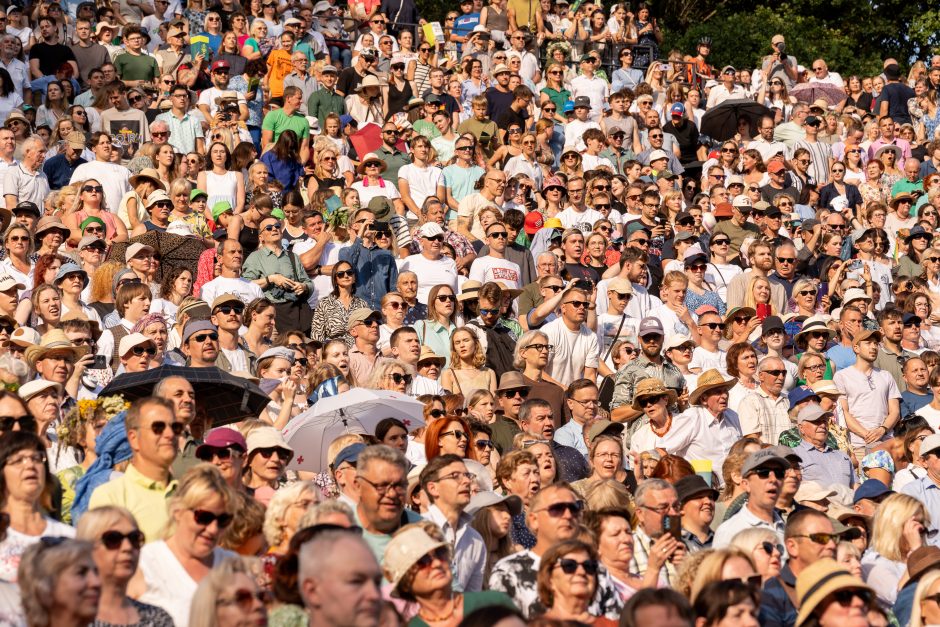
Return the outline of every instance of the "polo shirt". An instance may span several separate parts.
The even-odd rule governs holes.
[[[309,125],[305,116],[298,111],[289,116],[281,109],[276,109],[268,113],[264,118],[262,122],[262,130],[268,130],[273,132],[273,142],[277,141],[283,131],[289,129],[294,131],[300,141],[309,137]]]
[[[178,483],[174,478],[165,484],[146,477],[131,463],[124,474],[97,487],[92,494],[89,503],[89,510],[106,505],[122,506],[133,514],[140,528],[145,533],[147,543],[160,539],[164,528],[169,519],[167,508],[167,500],[177,488]]]
[[[379,563],[383,563],[386,548],[394,534],[374,534],[368,531],[362,522],[359,513],[358,507],[353,508],[356,525],[362,528],[362,537],[372,551],[376,559]],[[401,516],[401,528],[407,524],[416,523],[422,520],[421,516],[417,513],[409,509],[404,509]]]
[[[378,157],[385,161],[387,168],[386,172],[382,176],[397,185],[400,169],[411,162],[410,158],[406,154],[399,150],[395,149],[391,150],[384,144],[374,152]]]
[[[841,485],[854,487],[855,483],[853,467],[849,458],[843,451],[826,446],[821,450],[804,439],[794,449],[802,460],[801,466],[804,481],[815,481],[824,486]]]
[[[717,529],[712,544],[713,549],[723,548],[729,545],[738,532],[753,528],[762,528],[770,530],[777,534],[779,543],[783,544],[783,538],[785,523],[779,512],[775,508],[771,523],[757,517],[746,505],[735,514],[722,523]]]
[[[45,199],[50,191],[48,179],[40,166],[35,173],[30,173],[20,164],[4,169],[3,191],[5,195],[17,195],[17,202],[28,201],[36,203],[38,207],[43,207]]]

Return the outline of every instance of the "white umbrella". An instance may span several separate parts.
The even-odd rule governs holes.
[[[409,396],[393,391],[354,388],[346,392],[319,400],[314,406],[291,420],[283,432],[285,439],[296,451],[289,468],[317,472],[327,470],[327,451],[331,442],[341,435],[348,433],[374,434],[378,423],[385,418],[396,418],[402,421],[410,431],[424,426],[423,415],[424,404]]]

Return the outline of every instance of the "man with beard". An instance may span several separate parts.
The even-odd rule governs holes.
[[[790,462],[780,456],[775,448],[769,448],[750,453],[743,466],[741,472],[748,497],[747,503],[735,514],[726,520],[718,527],[712,544],[712,548],[723,548],[729,545],[736,534],[741,531],[752,528],[765,528],[775,532],[782,541],[784,532],[784,521],[775,506],[785,474],[790,467]]]
[[[493,442],[499,451],[504,455],[513,449],[512,443],[515,435],[520,432],[519,421],[519,415],[523,402],[527,397],[530,389],[519,372],[509,371],[501,375],[496,393],[499,407],[494,422],[490,424],[492,430]]]
[[[826,412],[818,403],[812,402],[802,407],[797,416],[798,429],[802,440],[794,449],[803,462],[803,481],[818,481],[822,486],[840,485],[855,486],[853,466],[847,454],[840,450],[831,448],[827,444],[829,424],[833,417],[832,412]]]
[[[187,366],[196,368],[213,367],[218,356],[219,348],[219,337],[217,327],[207,320],[192,320],[185,325],[182,339],[181,350],[187,358]]]
[[[531,398],[521,404],[518,415],[519,425],[525,433],[541,440],[545,440],[549,442],[558,464],[558,478],[562,481],[571,482],[586,478],[590,473],[585,457],[576,448],[562,444],[554,439],[555,431],[555,421],[551,404],[540,398]]]
[[[733,278],[728,284],[727,297],[727,303],[729,308],[744,306],[747,289],[753,277],[767,277],[769,272],[774,269],[774,261],[772,253],[772,245],[764,241],[757,241],[751,245],[749,252],[751,267]],[[771,301],[774,311],[786,311],[786,293],[784,287],[778,283],[770,281],[771,295]],[[741,212],[741,208],[734,208],[735,220],[739,216],[745,216]],[[732,249],[737,250],[741,242],[736,243],[732,235]],[[717,226],[714,232],[718,232]]]
[[[715,515],[715,503],[718,496],[718,491],[710,487],[701,476],[696,474],[684,477],[676,482],[676,490],[681,509],[682,539],[690,553],[710,549],[714,534],[710,527]]]

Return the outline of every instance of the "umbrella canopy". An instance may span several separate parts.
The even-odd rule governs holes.
[[[750,121],[751,129],[756,132],[759,127],[760,119],[764,116],[772,116],[771,110],[766,107],[751,100],[744,99],[726,100],[726,101],[707,111],[702,118],[700,132],[718,141],[724,141],[733,137],[738,131],[738,120],[743,117]]]
[[[175,376],[182,377],[192,384],[198,406],[205,410],[212,423],[212,428],[236,422],[248,417],[257,417],[271,400],[257,385],[246,379],[228,373],[216,367],[202,368],[165,365],[143,372],[121,374],[100,392],[101,397],[120,393],[128,402],[152,395],[154,385],[165,378]]]
[[[194,279],[197,275],[199,258],[206,249],[210,247],[202,238],[190,236],[181,236],[169,233],[149,231],[124,242],[114,243],[109,254],[109,258],[124,263],[126,250],[133,243],[142,243],[153,248],[160,257],[160,264],[156,279],[158,282],[162,281],[163,270],[175,266],[183,266],[190,270]]]
[[[354,388],[346,392],[320,400],[312,407],[290,421],[283,433],[286,441],[295,449],[296,453],[289,467],[296,470],[322,471],[327,469],[327,449],[334,439],[346,433],[374,434],[378,423],[385,418],[396,418],[402,421],[410,431],[424,426],[423,413],[424,405],[412,397],[393,391]]]
[[[807,103],[811,103],[820,98],[826,100],[830,106],[835,105],[846,99],[846,92],[842,89],[832,84],[815,82],[799,84],[789,91],[789,95],[791,95],[801,102]]]

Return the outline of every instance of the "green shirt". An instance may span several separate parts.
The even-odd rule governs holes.
[[[293,130],[300,141],[309,137],[309,125],[305,116],[298,111],[289,116],[281,109],[276,109],[268,113],[264,118],[262,124],[262,130],[268,130],[273,132],[273,142],[276,142],[283,131],[288,130]]]
[[[159,69],[156,59],[150,55],[142,54],[136,55],[126,52],[117,57],[114,62],[115,67],[118,75],[122,80],[129,81],[141,80],[148,81],[155,81],[159,76]]]
[[[719,222],[712,231],[712,237],[718,233],[723,233],[729,236],[731,242],[729,258],[737,258],[743,241],[748,237],[756,237],[760,235],[760,231],[756,225],[750,222],[746,223],[742,226],[738,226],[732,219]]]
[[[467,616],[475,610],[485,607],[496,606],[502,606],[517,609],[511,598],[503,592],[486,590],[488,591],[468,592],[463,592],[463,616]],[[428,627],[428,623],[419,615],[417,615],[408,622],[408,627]]]
[[[489,158],[493,153],[500,144],[499,135],[499,129],[496,123],[489,119],[481,121],[474,118],[470,118],[460,123],[456,131],[457,136],[468,132],[475,136]]]
[[[313,283],[304,270],[302,263],[297,255],[280,248],[276,253],[266,246],[262,245],[259,249],[251,253],[245,261],[242,270],[242,277],[249,280],[255,280],[275,274],[280,274],[294,281],[304,283],[307,287],[306,295],[297,295],[270,283],[263,289],[266,298],[274,303],[285,303],[300,299],[306,299],[313,288]]]
[[[335,113],[341,116],[346,113],[344,98],[334,91],[330,91],[325,88],[321,88],[310,95],[307,102],[307,110],[309,115],[318,118],[319,123],[321,130],[325,130],[325,119],[329,113]]]

